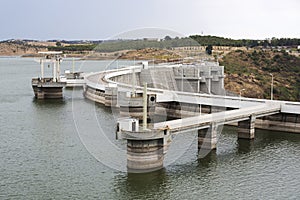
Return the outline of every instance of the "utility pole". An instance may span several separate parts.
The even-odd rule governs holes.
[[[273,90],[274,78],[273,74],[270,73],[271,77],[272,77],[271,82],[271,100],[273,100]]]
[[[245,89],[241,89],[239,93],[239,96],[241,100],[242,92],[243,91],[245,91]]]

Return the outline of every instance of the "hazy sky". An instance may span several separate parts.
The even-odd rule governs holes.
[[[300,37],[300,0],[106,0],[108,1],[99,0],[0,0],[0,40],[15,38],[20,39],[106,39],[114,37],[120,37],[119,34],[134,30],[131,35],[135,32],[143,33],[149,33],[145,37],[155,36],[153,29],[151,34],[149,29],[143,29],[153,27],[157,30],[171,30],[185,36],[194,34],[214,35],[233,38],[263,39],[274,37]]]

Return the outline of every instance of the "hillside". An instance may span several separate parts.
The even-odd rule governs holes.
[[[126,59],[135,60],[133,59],[142,60],[153,60],[157,63],[166,62],[173,62],[181,60],[181,57],[177,54],[172,51],[161,49],[149,48],[145,48],[147,49],[133,50],[129,51],[123,54],[118,58],[121,59]]]
[[[292,46],[296,47],[296,46],[300,45],[300,39],[298,38],[276,38],[274,37],[270,39],[260,40],[239,39],[234,39],[215,36],[205,35],[193,35],[189,37],[191,38],[201,45],[208,46],[206,45],[221,46],[244,47],[256,47],[260,46],[267,47],[290,46],[291,47]]]
[[[47,49],[46,47],[40,46],[36,46],[29,44],[25,42],[19,41],[18,42],[14,41],[12,42],[0,42],[0,55],[3,56],[19,56],[33,54],[37,54],[39,50],[40,51],[46,51]]]
[[[270,72],[274,77],[274,99],[297,101],[300,101],[300,58],[289,54],[284,51],[273,51],[269,50],[265,51],[259,50],[246,51],[238,50],[229,53],[219,60],[221,65],[225,66],[225,72],[226,76],[225,81],[225,88],[228,90],[239,94],[243,88],[242,95],[247,97],[262,98],[270,98],[271,78]]]

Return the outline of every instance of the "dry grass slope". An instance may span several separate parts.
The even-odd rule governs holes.
[[[263,98],[270,98],[271,78],[270,72],[274,77],[274,95],[275,99],[296,101],[300,101],[300,58],[289,54],[283,51],[279,52],[269,50],[265,51],[259,50],[253,50],[247,51],[237,50],[229,53],[220,60],[220,64],[225,66],[226,79],[225,80],[225,89],[238,93],[244,88],[243,95],[248,97]]]

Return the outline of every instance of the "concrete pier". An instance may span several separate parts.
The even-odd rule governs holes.
[[[159,138],[157,139],[147,140],[143,140],[141,139],[137,140],[127,139],[127,167],[129,171],[138,172],[142,172],[153,171],[159,169],[163,167],[164,153],[164,151],[163,138]]]
[[[217,141],[217,126],[215,125],[211,125],[209,126],[211,127],[198,130],[198,150],[203,149],[207,150],[211,150],[216,149]]]
[[[127,165],[128,171],[133,172],[145,172],[154,171],[163,167],[164,156],[167,151],[169,145],[171,141],[170,135],[167,129],[165,130],[139,130],[139,128],[134,126],[138,125],[138,121],[133,120],[125,118],[118,122],[119,131],[117,133],[119,139],[123,139],[127,140]]]
[[[255,123],[256,117],[254,116],[250,116],[250,118],[246,120],[238,122],[238,138],[241,139],[254,139],[255,135]]]

